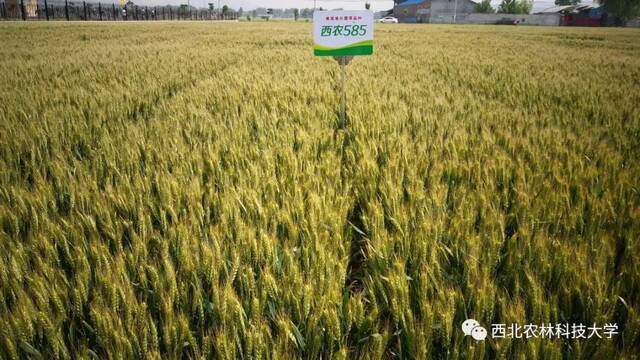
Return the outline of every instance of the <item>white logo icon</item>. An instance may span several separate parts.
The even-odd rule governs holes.
[[[484,327],[480,326],[480,323],[474,319],[466,319],[462,324],[462,330],[465,336],[470,336],[477,341],[481,341],[486,339],[487,335],[487,331]]]

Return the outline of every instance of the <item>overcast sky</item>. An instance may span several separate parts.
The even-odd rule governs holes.
[[[258,7],[273,8],[314,8],[314,0],[194,0],[189,0],[191,5],[199,7],[206,7],[206,3],[213,2],[217,5],[219,1],[221,6],[226,5],[232,8],[237,9],[241,7],[245,10],[253,9]],[[316,0],[316,6],[326,9],[342,8],[347,9],[363,9],[367,0]],[[136,4],[145,5],[162,5],[169,4],[178,5],[183,3],[187,3],[187,0],[133,0]],[[393,1],[383,0],[368,0],[372,5],[373,11],[387,10],[393,8]],[[534,0],[534,6],[533,11],[539,11],[549,7],[554,6],[554,0]],[[495,8],[500,2],[500,0],[491,0]],[[583,0],[582,3],[591,3],[593,0]],[[481,0],[474,0],[478,2]]]

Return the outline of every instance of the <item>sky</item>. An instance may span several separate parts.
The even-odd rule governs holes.
[[[237,9],[241,7],[245,10],[249,10],[260,7],[269,8],[314,8],[314,0],[194,0],[189,0],[192,6],[206,7],[208,2],[213,2],[217,5],[220,1],[220,6],[227,5],[232,8]],[[363,9],[366,2],[370,2],[374,11],[387,10],[393,8],[393,1],[383,0],[316,0],[316,6],[326,9],[344,8],[345,9]],[[145,5],[178,5],[184,3],[188,0],[133,0],[136,4]],[[533,12],[539,11],[543,9],[554,6],[554,0],[534,0]],[[492,4],[497,8],[501,0],[492,0]],[[592,0],[583,0],[582,2],[586,4],[592,2]],[[478,2],[481,0],[474,0]]]

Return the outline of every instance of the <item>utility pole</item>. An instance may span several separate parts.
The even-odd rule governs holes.
[[[453,23],[456,23],[457,9],[457,0],[455,0],[454,4],[454,8]]]
[[[21,0],[20,2],[21,16],[23,21],[26,21],[26,11],[24,3],[24,0]]]

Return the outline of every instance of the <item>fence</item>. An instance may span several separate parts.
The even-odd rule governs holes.
[[[25,21],[38,20],[50,21],[54,20],[71,21],[125,21],[129,20],[138,21],[169,20],[238,20],[239,14],[235,12],[228,12],[224,13],[214,10],[183,6],[146,6],[128,5],[124,7],[113,3],[107,3],[80,1],[16,0],[0,1],[0,20],[21,20]]]

